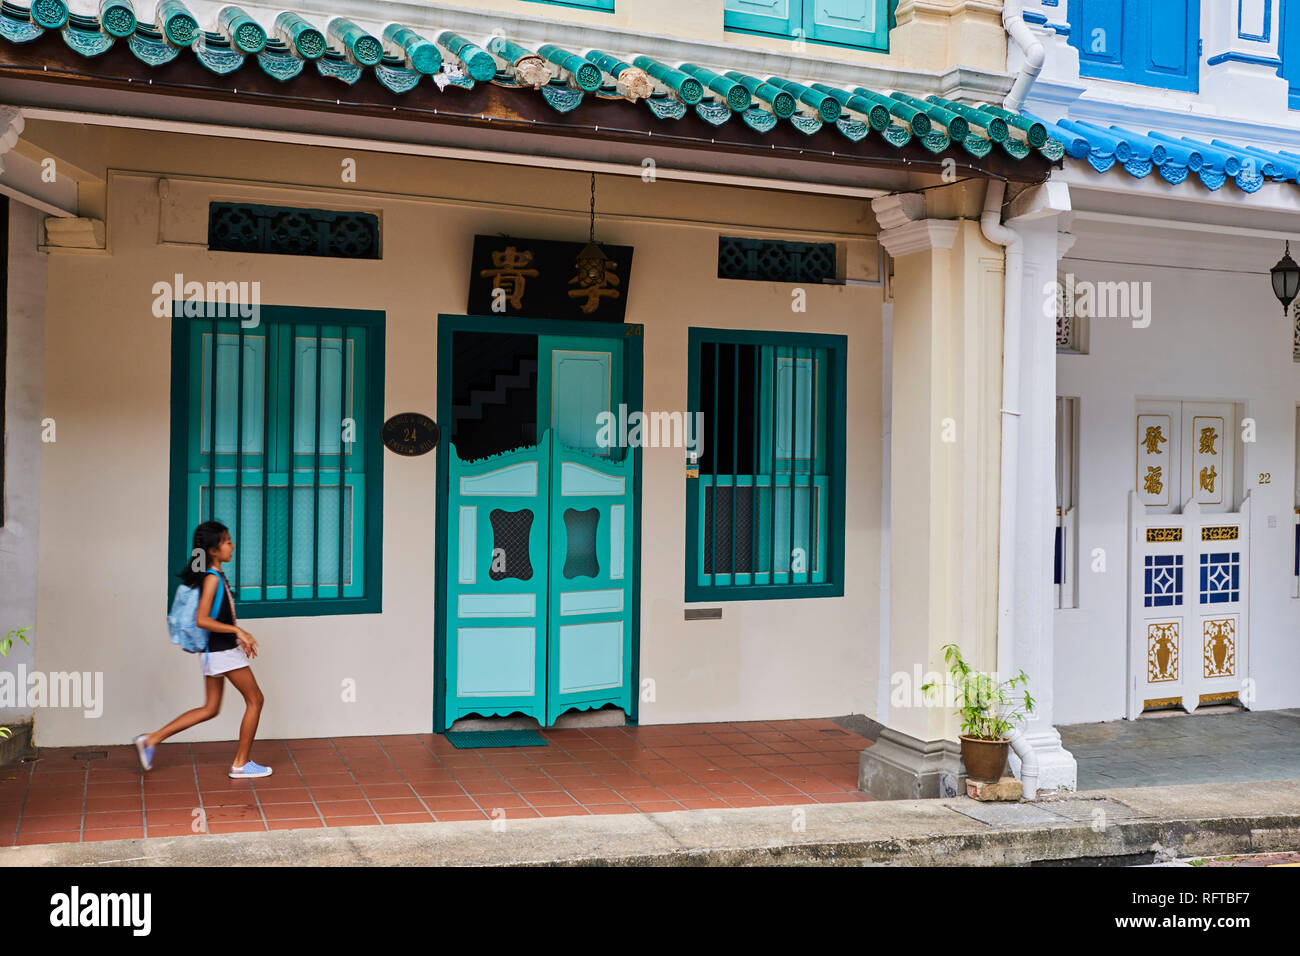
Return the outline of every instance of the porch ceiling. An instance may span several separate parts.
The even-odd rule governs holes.
[[[991,105],[973,106],[939,97],[836,87],[809,77],[751,76],[718,63],[711,67],[553,44],[525,45],[499,36],[483,40],[483,47],[450,30],[414,31],[393,23],[377,38],[343,17],[317,25],[304,16],[285,12],[265,25],[236,7],[224,7],[209,31],[177,0],[161,0],[154,25],[138,21],[128,0],[107,0],[98,16],[69,15],[64,0],[33,0],[32,9],[0,4],[0,78],[9,81],[8,102],[101,112],[209,120],[261,111],[263,123],[280,114],[281,128],[302,129],[301,111],[313,111],[312,131],[369,121],[375,129],[397,122],[449,130],[502,130],[536,140],[575,141],[606,148],[611,161],[638,163],[649,146],[693,153],[705,162],[748,160],[751,166],[819,164],[840,171],[828,181],[858,181],[863,167],[931,174],[943,171],[1023,182],[1041,182],[1065,152],[1061,143],[1048,137],[1042,124]],[[299,113],[296,125],[283,113]]]

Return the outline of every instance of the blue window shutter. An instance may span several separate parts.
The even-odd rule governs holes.
[[[888,50],[889,6],[885,0],[803,0],[803,32],[810,40],[881,50]]]
[[[1080,51],[1080,75],[1119,80],[1126,80],[1124,59],[1126,17],[1125,12],[1126,0],[1069,0],[1068,15],[1072,27],[1069,42]],[[1127,6],[1134,6],[1136,0],[1127,0]]]
[[[1293,2],[1281,4],[1281,19],[1280,52],[1283,63],[1280,73],[1289,83],[1290,109],[1300,109],[1300,5]],[[1300,549],[1296,553],[1300,557]]]
[[[1143,18],[1141,58],[1137,65],[1141,83],[1148,85],[1196,92],[1199,85],[1199,62],[1198,49],[1200,19],[1199,0],[1142,0],[1135,4]]]
[[[767,33],[783,36],[793,36],[796,28],[800,27],[800,0],[725,0],[724,13],[724,26],[729,29]]]
[[[1069,42],[1080,51],[1080,75],[1161,88],[1195,91],[1199,88],[1199,51],[1200,0],[1069,0],[1068,16],[1073,26]]]

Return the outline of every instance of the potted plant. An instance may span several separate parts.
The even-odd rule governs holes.
[[[1034,701],[1027,689],[1028,678],[1023,669],[1015,676],[1003,681],[995,681],[992,675],[974,670],[964,659],[956,644],[943,646],[945,661],[948,665],[955,694],[956,713],[961,719],[960,743],[962,759],[969,777],[977,780],[996,781],[1002,777],[1006,768],[1010,744],[1010,733],[1015,723],[1022,721],[1034,709]],[[922,691],[929,694],[937,688],[933,681],[922,686]]]
[[[31,626],[10,630],[0,642],[0,655],[7,657],[15,639],[19,639],[30,646],[30,642],[26,635],[27,631],[31,630]],[[0,727],[0,739],[8,739],[13,735],[8,727]]]

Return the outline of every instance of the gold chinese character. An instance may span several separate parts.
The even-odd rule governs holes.
[[[1214,494],[1214,484],[1217,477],[1215,467],[1212,465],[1206,468],[1202,468],[1199,474],[1199,480],[1200,488]]]
[[[505,289],[509,303],[516,309],[522,308],[522,297],[524,293],[526,277],[538,277],[539,271],[533,268],[524,268],[531,264],[534,254],[530,251],[519,251],[512,244],[503,251],[491,253],[495,268],[480,270],[480,277],[493,279],[492,289]]]
[[[1148,466],[1146,476],[1144,482],[1144,490],[1146,494],[1157,495],[1161,494],[1163,488],[1162,477],[1162,468],[1159,466]]]
[[[1206,427],[1201,430],[1199,444],[1199,453],[1215,455],[1217,451],[1215,447],[1215,443],[1218,438],[1216,430],[1212,427]]]
[[[1158,454],[1161,450],[1159,445],[1168,440],[1163,436],[1161,426],[1148,426],[1146,429],[1146,435],[1142,442],[1145,447],[1148,454]]]
[[[589,244],[581,252],[576,260],[576,275],[567,283],[572,286],[576,283],[579,287],[568,291],[569,297],[586,300],[581,306],[581,312],[592,313],[597,309],[603,297],[616,298],[621,294],[613,287],[620,285],[620,280],[614,271],[617,267],[617,261],[606,259],[601,255],[592,255],[593,244]]]

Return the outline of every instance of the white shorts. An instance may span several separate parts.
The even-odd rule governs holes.
[[[201,670],[205,676],[217,676],[244,667],[250,666],[250,660],[239,645],[234,648],[199,655]],[[205,655],[207,659],[205,667],[204,660]]]

